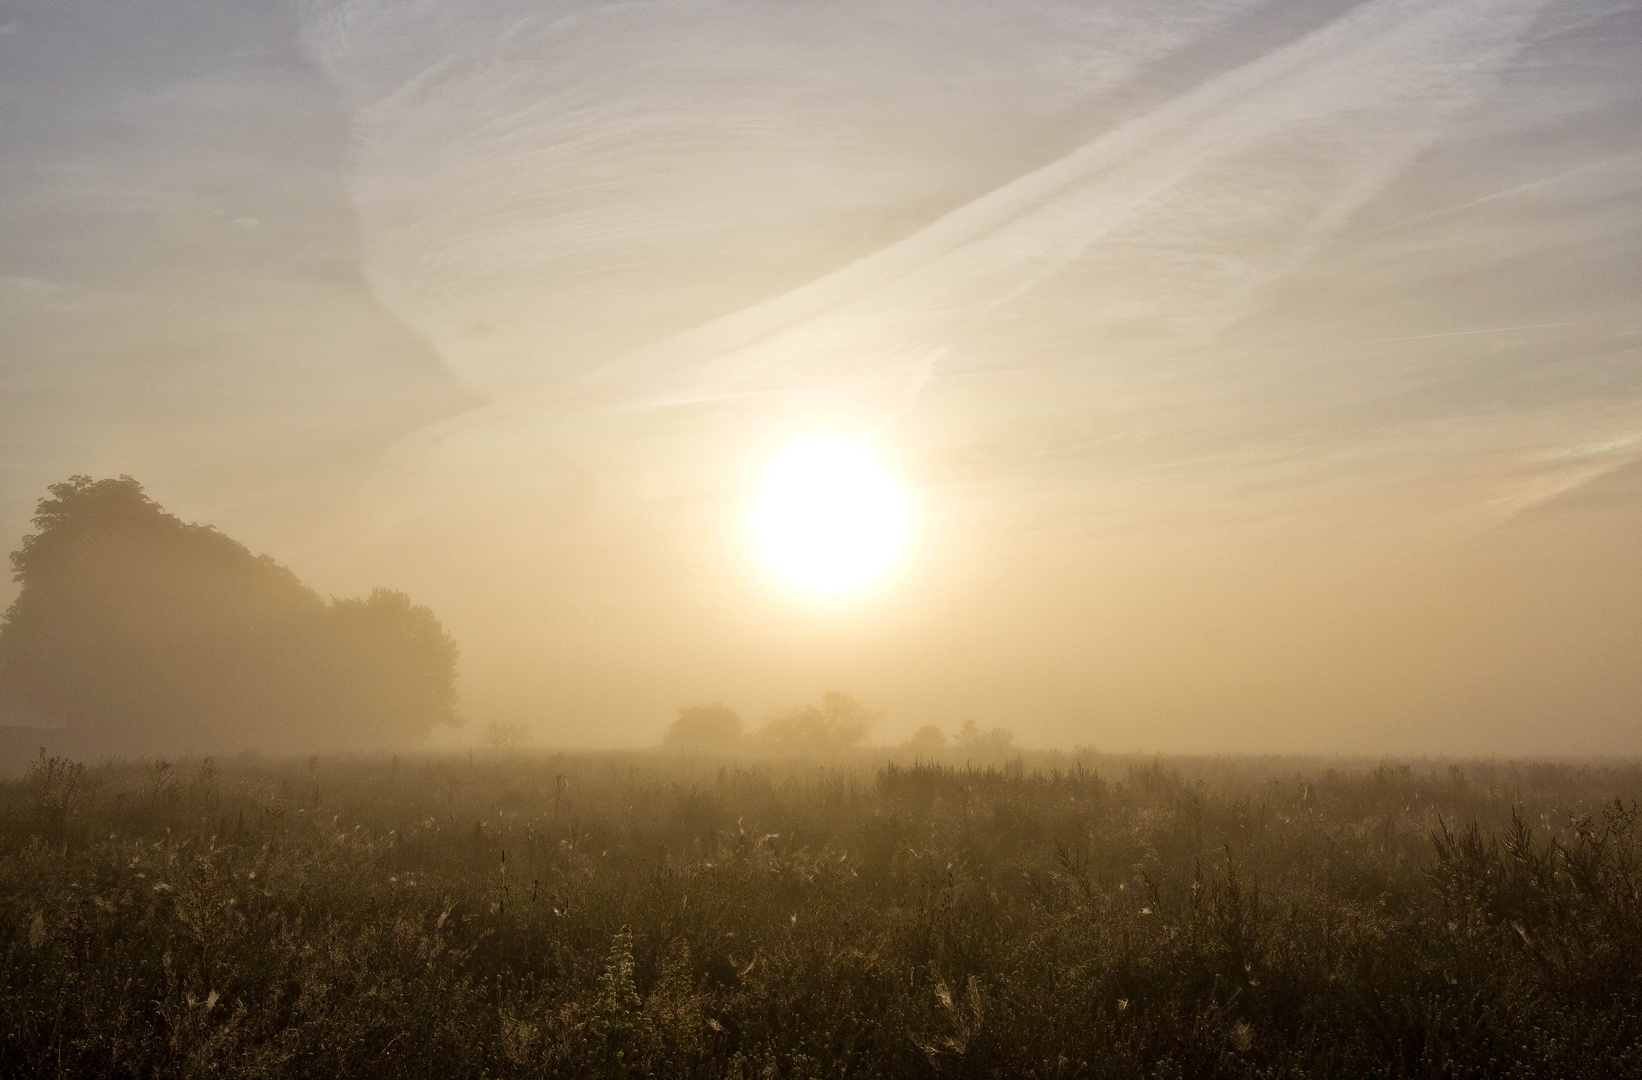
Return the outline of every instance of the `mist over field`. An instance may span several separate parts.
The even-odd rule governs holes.
[[[132,474],[164,509],[272,557],[323,598],[398,589],[434,612],[460,647],[458,744],[501,722],[554,746],[654,745],[683,705],[723,701],[754,724],[840,688],[883,715],[873,740],[899,744],[921,726],[1008,726],[1023,746],[1218,752],[1630,755],[1642,730],[1638,291],[1642,9],[1633,3],[1538,0],[1114,3],[386,3],[6,2],[0,18],[0,534],[19,541],[49,483]],[[842,428],[872,442],[911,508],[905,552],[873,587],[822,602],[794,594],[761,563],[745,524],[762,461],[810,428]]]
[[[0,548],[11,560],[0,590],[0,1077],[291,1077],[1111,1080],[1642,1080],[1642,0],[0,0]]]

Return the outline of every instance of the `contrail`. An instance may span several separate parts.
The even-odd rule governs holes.
[[[1541,187],[1552,185],[1582,173],[1620,163],[1642,158],[1642,151],[1631,153],[1584,164],[1554,175],[1538,179],[1495,192],[1463,203],[1422,214],[1397,222],[1378,231],[1376,235],[1383,234],[1504,199]]]
[[[1331,127],[1341,113],[1378,109],[1388,146],[1342,142],[1340,154],[1360,167],[1357,175],[1323,180],[1339,185],[1337,196],[1313,215],[1336,225],[1383,181],[1383,161],[1407,156],[1398,149],[1431,138],[1443,106],[1467,100],[1476,83],[1516,48],[1519,33],[1543,3],[1453,3],[1435,6],[1403,0],[1379,0],[1354,9],[1334,22],[1108,132],[1060,159],[939,218],[919,232],[785,295],[635,352],[588,374],[583,386],[643,387],[637,406],[682,396],[677,391],[656,393],[657,383],[682,382],[726,387],[777,374],[788,383],[838,367],[940,346],[988,313],[1063,271],[1104,238],[1139,219],[1143,208],[1213,168],[1213,162],[1304,130],[1346,137]],[[1252,209],[1257,214],[1282,211],[1298,198],[1302,212],[1312,189],[1303,186],[1297,196],[1280,187]],[[1454,64],[1457,51],[1466,53],[1467,64]],[[1187,284],[1216,287],[1213,279]]]
[[[1582,323],[1576,322],[1555,322],[1438,333],[1369,339],[1358,339],[1290,346],[1260,352],[1283,352],[1348,346],[1353,345],[1401,342],[1509,332],[1547,328],[1576,326]]]

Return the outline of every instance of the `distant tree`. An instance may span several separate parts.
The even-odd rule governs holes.
[[[528,730],[524,723],[515,721],[492,720],[486,727],[485,737],[487,742],[497,750],[512,751],[519,749],[526,741]]]
[[[865,739],[878,717],[853,697],[838,691],[828,691],[819,705],[810,705],[791,710],[776,717],[760,733],[772,743],[786,749],[810,752],[835,752],[855,747]]]
[[[924,725],[917,729],[905,745],[905,749],[912,752],[934,754],[947,748],[947,739],[943,732],[937,727],[933,725]]]
[[[92,733],[114,749],[381,745],[420,736],[436,723],[454,723],[455,646],[429,610],[383,589],[364,600],[327,603],[286,569],[207,526],[184,523],[150,500],[132,477],[99,480],[79,475],[51,487],[12,562],[20,592],[0,623],[0,693],[38,717]]]
[[[663,739],[663,746],[668,750],[722,753],[733,750],[743,737],[743,723],[739,715],[723,704],[716,703],[682,707]]]
[[[986,759],[1004,758],[1014,753],[1013,734],[1005,728],[997,727],[984,731],[971,719],[962,725],[955,739],[956,748],[969,756]]]

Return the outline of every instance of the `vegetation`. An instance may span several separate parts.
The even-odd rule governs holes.
[[[855,698],[841,691],[828,691],[818,703],[790,709],[777,714],[755,733],[747,733],[739,714],[719,703],[683,707],[663,738],[662,747],[668,751],[725,755],[832,755],[860,748],[879,717]]]
[[[904,745],[904,749],[916,754],[936,755],[947,750],[948,742],[944,733],[936,725],[923,725],[917,729]]]
[[[429,609],[392,590],[378,589],[367,598],[326,601],[270,558],[260,557],[208,526],[184,523],[150,500],[132,478],[96,480],[81,475],[51,487],[33,520],[37,529],[11,557],[21,592],[0,623],[0,690],[6,709],[30,722],[68,726],[94,746],[131,752],[168,748],[390,747],[421,736],[435,725],[455,723],[455,645]]]
[[[739,715],[722,703],[682,707],[677,718],[664,736],[663,745],[668,750],[729,754],[736,751],[744,741],[743,723]]]
[[[762,737],[775,748],[797,753],[835,753],[861,746],[879,717],[854,698],[840,691],[828,691],[820,703],[790,710],[774,718],[761,731]]]
[[[977,770],[865,757],[820,765],[641,754],[485,756],[80,765],[41,756],[25,778],[0,783],[0,1073],[9,1076],[435,1076],[1642,1077],[1642,886],[1637,809],[1642,767],[1504,764],[1356,766],[1265,760],[1134,761],[1084,753]]]
[[[956,749],[964,755],[981,760],[994,760],[1008,757],[1014,750],[1012,733],[1006,729],[998,727],[983,731],[971,720],[964,723],[959,730],[955,742]]]
[[[498,750],[517,751],[529,741],[530,728],[523,722],[494,719],[485,728],[485,743]]]

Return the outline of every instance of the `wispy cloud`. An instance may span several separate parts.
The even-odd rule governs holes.
[[[685,420],[649,429],[620,413],[689,406],[722,431],[727,408],[755,428],[770,413],[845,415],[869,425],[907,416],[937,371],[1007,366],[1030,377],[994,416],[951,415],[941,425],[951,445],[1064,412],[1067,393],[1151,400],[1147,442],[1157,467],[1198,456],[1210,475],[1232,461],[1244,480],[1266,453],[1278,474],[1292,469],[1293,429],[1308,413],[1348,441],[1410,440],[1437,464],[1453,446],[1428,417],[1328,419],[1362,398],[1364,370],[1355,355],[1335,401],[1317,369],[1291,374],[1248,335],[1318,341],[1282,350],[1426,347],[1374,378],[1382,396],[1457,372],[1434,345],[1521,326],[1572,328],[1577,320],[1409,320],[1410,298],[1378,312],[1386,333],[1362,333],[1349,294],[1322,300],[1333,319],[1299,335],[1270,309],[1349,235],[1362,214],[1492,97],[1550,0],[1371,0],[1283,39],[1263,23],[1271,45],[1127,117],[1103,95],[1131,85],[1157,61],[1211,35],[1249,45],[1259,38],[1240,7],[1114,8],[1095,24],[1099,45],[1047,35],[1078,30],[1067,9],[1045,4],[1007,21],[962,6],[892,8],[878,56],[861,55],[860,9],[754,18],[740,5],[579,7],[530,18],[498,4],[450,28],[448,15],[350,0],[312,9],[314,46],[359,102],[358,184],[371,278],[392,308],[427,336],[453,371],[497,400],[406,445],[476,463],[533,438],[620,491],[652,488],[630,471],[715,469]],[[943,159],[969,184],[1077,129],[1062,116],[1013,152],[984,127],[1013,76],[1026,88],[1007,107],[1051,98],[1113,117],[1081,142],[948,208]],[[902,147],[880,141],[862,101],[893,102],[900,92],[949,139],[980,130],[975,147]],[[812,221],[916,220],[918,207],[934,207],[927,220],[877,247],[828,240],[843,228],[806,232]],[[1450,250],[1414,274],[1464,275],[1499,253]],[[955,78],[981,32],[998,33],[994,72]],[[1204,423],[1196,404],[1213,386],[1238,421]],[[1374,460],[1323,440],[1311,452],[1323,472],[1342,459]],[[1169,401],[1175,366],[1193,366],[1193,394]],[[1061,62],[1052,93],[1032,62],[1052,52]],[[1405,224],[1456,217],[1457,205],[1404,219]],[[886,77],[862,99],[849,84],[870,74]],[[812,250],[772,264],[770,249]],[[1482,487],[1474,501],[1491,506],[1500,492]]]

